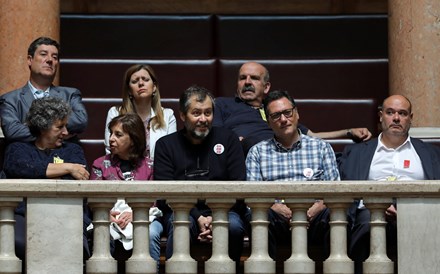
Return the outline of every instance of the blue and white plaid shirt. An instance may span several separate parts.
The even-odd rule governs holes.
[[[334,152],[330,144],[321,139],[308,136],[300,133],[300,140],[290,149],[285,148],[273,138],[261,142],[252,147],[248,153],[246,161],[247,177],[247,181],[321,181],[326,180],[335,181],[340,179]]]

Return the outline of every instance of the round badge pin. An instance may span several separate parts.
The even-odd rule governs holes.
[[[219,155],[223,153],[224,151],[224,146],[221,144],[216,144],[213,149],[214,153],[218,154]]]
[[[310,168],[305,168],[303,171],[304,176],[309,179],[312,178],[314,173],[312,169]]]

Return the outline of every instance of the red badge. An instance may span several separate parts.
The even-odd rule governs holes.
[[[404,163],[403,167],[405,168],[409,168],[410,166],[410,160],[404,160]]]

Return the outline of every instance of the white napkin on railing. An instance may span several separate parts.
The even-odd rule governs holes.
[[[123,229],[119,227],[119,225],[114,222],[110,222],[110,233],[113,239],[116,240],[120,240],[126,250],[131,250],[133,247],[133,226],[131,222]],[[122,213],[127,212],[132,212],[132,209],[126,203],[124,199],[118,199],[113,208],[112,207],[112,211],[117,211],[121,213],[115,217],[118,218]]]

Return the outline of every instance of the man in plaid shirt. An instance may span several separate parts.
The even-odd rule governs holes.
[[[274,137],[260,142],[250,149],[246,159],[247,181],[318,181],[327,180],[331,181],[340,180],[334,151],[328,143],[320,139],[302,134],[298,129],[299,114],[294,101],[286,91],[273,91],[268,94],[263,103],[268,124],[274,133]],[[269,255],[276,260],[277,245],[283,243],[291,244],[290,219],[293,213],[282,201],[277,199],[269,211]],[[309,209],[307,213],[309,224],[309,244],[323,246],[324,256],[329,254],[329,210],[321,200],[317,200]]]

